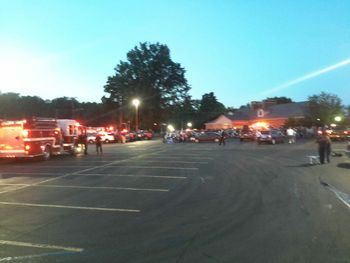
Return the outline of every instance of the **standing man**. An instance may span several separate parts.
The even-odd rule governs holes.
[[[290,127],[289,127],[286,132],[287,134],[289,144],[295,143],[295,138],[296,134],[295,130]]]
[[[317,140],[318,146],[318,151],[321,165],[325,163],[325,157],[328,163],[330,162],[331,143],[330,139],[326,131],[327,130],[322,130],[322,133],[318,136]]]
[[[220,134],[220,136],[219,145],[223,144],[225,147],[225,132],[223,129]]]
[[[87,150],[88,152],[88,147],[87,132],[85,128],[82,132],[83,132],[81,138],[81,142],[84,146],[84,154],[86,155],[88,154]]]
[[[99,133],[98,132],[95,139],[96,149],[97,154],[101,153],[99,154],[102,154],[103,153],[102,148],[102,139]]]
[[[326,143],[326,147],[325,154],[327,163],[330,163],[331,148],[331,144],[332,142],[330,138],[328,133],[325,130]]]

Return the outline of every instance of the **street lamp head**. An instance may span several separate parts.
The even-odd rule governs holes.
[[[339,116],[336,116],[334,119],[335,121],[339,122],[343,119]]]
[[[132,104],[136,107],[138,107],[140,103],[140,100],[136,98],[132,100]]]
[[[175,127],[174,129],[173,125],[169,124],[167,127],[170,132],[171,132],[175,131]]]
[[[188,122],[187,125],[187,127],[191,128],[192,127],[192,123],[190,122]]]

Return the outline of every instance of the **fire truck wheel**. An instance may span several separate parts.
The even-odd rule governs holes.
[[[43,152],[43,154],[42,158],[44,161],[50,159],[51,155],[51,150],[49,146],[46,146]]]

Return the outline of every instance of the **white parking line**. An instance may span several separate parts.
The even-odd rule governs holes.
[[[170,160],[166,161],[162,160],[135,160],[131,161],[127,161],[127,163],[133,162],[138,163],[170,163],[187,164],[207,164],[207,162],[199,161],[182,161]]]
[[[59,252],[54,252],[37,254],[21,256],[13,256],[2,258],[0,258],[0,262],[11,261],[18,261],[22,262],[24,260],[32,260],[35,258],[41,258],[51,256],[63,255],[69,253],[77,253],[75,252],[65,251],[61,251]]]
[[[70,209],[85,210],[101,211],[118,212],[125,212],[138,213],[141,211],[139,210],[135,209],[131,209],[111,208],[92,207],[72,206],[59,205],[41,204],[27,203],[7,202],[0,202],[0,205],[5,205],[20,206],[37,207],[56,208]]]
[[[82,176],[98,176],[105,177],[132,177],[149,178],[167,179],[187,179],[187,177],[181,176],[162,176],[150,175],[146,175],[128,174],[99,174],[95,173],[97,174],[85,174]]]
[[[83,167],[91,167],[91,165],[67,165],[65,164],[64,166],[60,165],[47,165],[43,164],[39,166],[30,166],[31,170],[33,168],[41,168],[39,169],[46,168],[67,168],[78,167],[76,168]],[[28,167],[26,166],[17,165],[14,165],[10,167],[13,168],[23,168],[28,169]]]
[[[70,247],[61,246],[46,244],[37,244],[24,242],[12,241],[4,240],[0,240],[0,245],[4,245],[17,246],[23,247],[40,248],[45,249],[62,250],[72,252],[83,252],[84,249],[80,248]]]
[[[153,156],[149,158],[152,159],[172,159],[170,160],[179,159],[185,159],[185,158],[189,159],[185,156]],[[209,157],[190,157],[190,159],[192,159],[197,160],[195,159],[202,160],[212,160],[215,158]]]
[[[76,174],[82,173],[93,170],[106,167],[109,166],[119,163],[134,159],[135,158],[139,158],[143,156],[135,156],[128,159],[122,160],[117,160],[110,163],[104,164],[106,165],[96,166],[92,167],[78,171],[70,173],[67,173],[63,175],[48,179],[26,186],[23,186],[18,188],[5,190],[0,192],[0,194],[8,193],[11,192],[23,189],[29,187],[37,185],[42,184],[56,180],[70,176]],[[61,168],[62,168],[62,166],[58,166]]]
[[[44,175],[51,176],[60,175],[59,171],[58,173],[35,173],[37,172],[33,173],[19,172],[4,172],[6,173],[2,173],[0,174],[0,178],[1,180],[1,176],[9,176],[13,175],[18,176],[16,175],[31,176],[38,175],[42,176]]]
[[[108,187],[100,186],[102,187],[88,186],[82,186],[62,185],[46,185],[42,184],[38,185],[24,184],[15,184],[8,183],[10,184],[0,184],[0,186],[28,186],[37,187],[56,188],[60,188],[79,189],[86,189],[105,190],[117,190],[136,191],[141,191],[160,192],[167,192],[170,190],[168,189],[158,189],[140,188],[136,188],[116,187]]]
[[[169,179],[187,179],[187,177],[181,176],[165,176],[147,175],[127,174],[104,174],[96,173],[93,173],[89,174],[73,174],[70,176],[99,176],[104,177],[102,176],[111,177],[131,177],[150,178]],[[50,176],[59,175],[59,173],[16,173],[13,172],[9,173],[4,173],[0,174],[0,178],[1,180],[1,175],[7,176],[16,175],[16,176],[19,175],[27,176],[44,175]],[[22,184],[25,185],[29,185],[27,184]],[[1,183],[0,185],[1,187]]]
[[[135,166],[117,165],[109,165],[109,167],[127,168],[144,169],[160,169],[183,170],[199,170],[199,168],[195,167],[175,167],[157,166]],[[99,167],[95,168],[98,169]],[[104,168],[103,166],[102,168]]]

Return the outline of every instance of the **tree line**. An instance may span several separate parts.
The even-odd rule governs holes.
[[[141,101],[138,111],[139,127],[145,129],[160,130],[162,125],[170,123],[177,128],[186,128],[186,123],[191,122],[193,127],[202,128],[205,123],[224,113],[238,111],[233,107],[226,107],[218,100],[213,92],[203,94],[201,99],[192,99],[189,93],[191,88],[185,76],[186,70],[178,63],[174,62],[171,58],[169,49],[166,45],[157,43],[153,44],[145,42],[138,45],[128,52],[126,61],[120,61],[114,69],[114,74],[108,77],[103,88],[106,95],[101,98],[101,102],[79,102],[75,97],[62,97],[51,100],[45,100],[37,96],[22,96],[16,93],[0,93],[0,119],[11,119],[35,116],[59,118],[70,118],[77,119],[88,126],[102,126],[114,124],[119,127],[126,123],[129,127],[135,127],[136,116],[134,107],[131,102],[135,97]],[[329,123],[334,115],[344,114],[344,109],[339,98],[335,95],[324,93],[317,95],[310,96],[307,111],[307,115],[303,124],[314,124],[317,119],[318,124]],[[267,100],[275,100],[278,104],[293,102],[289,97],[274,97]],[[249,107],[249,105],[242,105],[240,109]],[[296,124],[294,120],[290,120],[290,124]]]
[[[120,109],[113,104],[108,102],[104,98],[101,103],[93,102],[79,102],[76,98],[68,97],[61,97],[50,100],[45,100],[37,96],[21,96],[19,93],[0,93],[0,119],[12,120],[17,119],[21,119],[35,116],[64,119],[76,119],[87,126],[99,126],[114,125],[118,127],[122,124],[130,125],[132,129],[135,121],[135,110],[134,106],[128,103],[122,107],[123,119],[120,121]],[[157,112],[162,118],[157,119],[153,116],[147,116],[148,111],[143,112],[144,103],[142,100],[139,111],[139,117],[141,121],[141,128],[148,129],[158,130],[163,123],[172,123],[176,128],[181,128],[181,124],[185,129],[187,123],[191,122],[194,127],[200,127],[206,122],[226,112],[226,108],[222,103],[218,102],[216,96],[212,92],[203,95],[201,100],[193,100],[188,97],[179,105],[174,105],[171,110]]]

